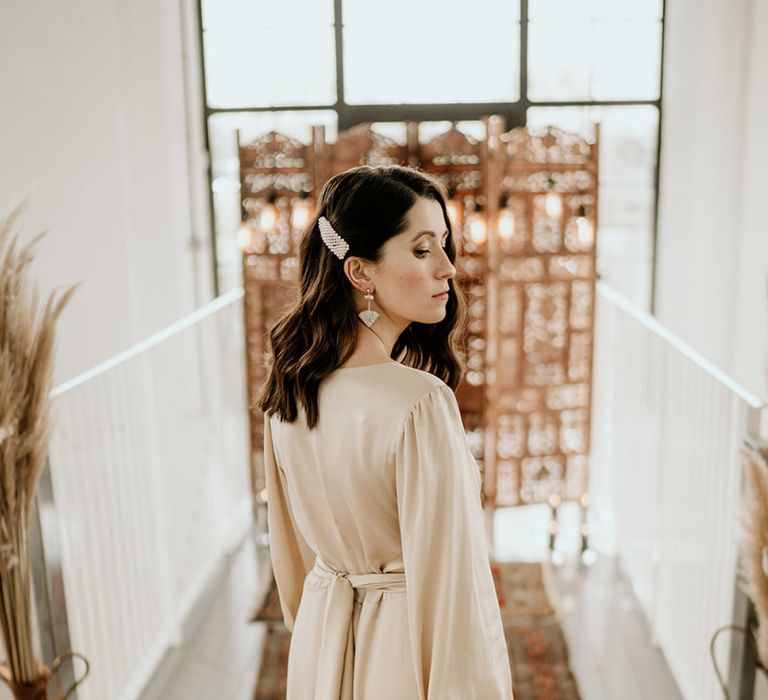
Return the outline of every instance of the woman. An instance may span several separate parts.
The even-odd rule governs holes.
[[[481,503],[479,469],[468,447],[453,389],[463,373],[454,348],[465,314],[464,300],[454,283],[456,250],[441,184],[418,170],[397,166],[361,166],[334,176],[324,185],[315,218],[306,230],[300,245],[300,284],[297,302],[270,331],[273,368],[257,405],[265,412],[264,453],[272,563],[286,625],[292,631],[287,680],[287,700],[309,698],[378,700],[455,699],[508,700],[512,697],[510,671],[500,612],[491,573]]]

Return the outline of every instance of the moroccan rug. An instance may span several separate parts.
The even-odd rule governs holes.
[[[500,605],[510,659],[515,700],[581,700],[578,687],[569,666],[567,645],[546,589],[544,571],[541,563],[515,562],[502,562],[491,565]],[[268,595],[253,620],[268,623],[260,672],[253,700],[284,700],[286,692],[286,671],[291,635],[284,626],[277,590],[273,579]]]

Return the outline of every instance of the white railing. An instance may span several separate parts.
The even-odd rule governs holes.
[[[132,700],[138,697],[168,648],[181,642],[184,621],[200,595],[218,571],[226,554],[242,540],[252,521],[243,326],[242,288],[208,304],[167,329],[54,391],[54,430],[50,443],[49,464],[56,515],[60,528],[62,569],[71,647],[90,659],[90,674],[77,691],[79,700]]]
[[[599,283],[596,306],[595,369],[591,504],[598,532],[606,534],[647,615],[655,643],[660,647],[686,700],[712,700],[723,697],[709,656],[710,637],[717,628],[734,621],[734,602],[737,596],[737,547],[742,498],[742,463],[739,449],[747,437],[759,437],[763,403],[714,367],[650,316],[638,310],[608,286]],[[718,639],[717,662],[727,679],[730,660],[727,636]]]

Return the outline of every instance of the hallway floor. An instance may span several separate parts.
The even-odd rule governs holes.
[[[651,643],[648,626],[641,609],[629,585],[611,558],[593,553],[589,564],[583,563],[578,554],[578,509],[561,507],[560,532],[551,570],[551,589],[569,647],[572,668],[586,700],[682,700],[663,657]],[[252,700],[265,625],[247,623],[257,590],[265,588],[268,571],[266,565],[267,550],[257,543],[254,535],[230,556],[228,569],[212,589],[208,605],[184,646],[169,654],[162,668],[142,695],[142,700]],[[545,507],[527,507],[497,511],[495,527],[495,556],[501,560],[545,560],[549,558],[546,538],[549,510]]]

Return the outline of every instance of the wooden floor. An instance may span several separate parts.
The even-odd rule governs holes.
[[[578,551],[578,511],[561,508],[560,529],[555,553],[551,557],[547,547],[548,508],[526,507],[496,512],[494,555],[499,560],[545,560],[550,576],[551,590],[569,646],[572,666],[585,700],[677,700],[681,699],[662,654],[652,646],[646,621],[631,589],[611,558],[593,553],[583,562]],[[183,648],[174,651],[142,696],[143,700],[251,700],[258,672],[259,656],[264,630],[262,625],[246,623],[255,601],[255,591],[264,587],[266,571],[266,551],[253,536],[232,556],[229,569],[213,589],[209,606]]]

